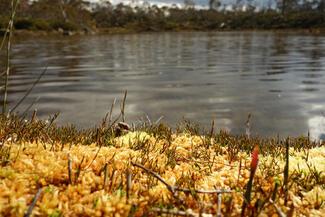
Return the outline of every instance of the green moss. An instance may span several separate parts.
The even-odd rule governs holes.
[[[50,214],[49,217],[61,217],[62,215],[61,211],[57,209],[53,211],[54,212]]]
[[[4,178],[13,179],[15,176],[15,171],[11,170],[13,169],[2,167],[0,167],[0,178]]]

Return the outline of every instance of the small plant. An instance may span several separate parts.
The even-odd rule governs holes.
[[[284,173],[284,179],[283,188],[285,193],[284,198],[285,196],[284,201],[285,199],[285,205],[287,205],[288,197],[288,186],[289,170],[289,147],[290,149],[289,144],[289,139],[286,140],[285,153],[285,160],[286,164],[285,162]]]
[[[244,200],[243,202],[241,215],[242,217],[245,216],[245,212],[247,207],[250,203],[251,199],[251,195],[253,183],[254,176],[257,169],[259,159],[258,154],[259,156],[259,147],[256,145],[253,150],[252,153],[252,158],[250,168],[250,173],[249,180],[246,186],[246,191],[244,195]]]

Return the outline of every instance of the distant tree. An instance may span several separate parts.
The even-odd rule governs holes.
[[[251,11],[250,12],[254,11],[256,7],[254,5],[254,0],[247,0],[247,7],[248,5],[247,11]]]
[[[300,0],[281,0],[277,2],[278,7],[281,11],[282,14],[284,14],[291,11],[295,11],[299,9],[300,8],[299,1]]]
[[[236,0],[235,5],[234,3],[234,7],[235,11],[241,11],[243,7],[242,0]]]
[[[135,20],[135,14],[133,8],[128,5],[122,4],[124,3],[119,3],[119,4],[115,6],[113,15],[112,17],[113,21],[113,25],[117,27],[123,27],[129,23]]]
[[[97,3],[97,7],[100,8],[105,8],[111,10],[113,9],[113,7],[112,3],[108,0],[100,0],[99,3],[98,5]]]
[[[17,10],[17,14],[20,16],[25,16],[28,14],[26,14],[28,10],[30,5],[30,1],[28,0],[20,0],[19,3]],[[0,0],[0,16],[8,16],[10,13],[10,9],[11,1],[13,0]]]
[[[211,10],[215,10],[219,7],[220,7],[221,4],[219,0],[209,0],[209,9]]]
[[[32,18],[39,19],[47,20],[52,22],[61,23],[69,23],[77,26],[84,27],[93,25],[91,14],[89,7],[90,3],[88,1],[78,0],[40,0],[36,1],[33,1],[30,10],[30,15]]]
[[[150,5],[149,1],[145,0],[144,0],[142,4],[142,7],[149,8],[150,6]]]
[[[272,10],[272,6],[274,1],[272,0],[267,0],[266,5],[266,9],[268,10]]]
[[[112,19],[113,14],[113,10],[114,10],[113,6],[110,1],[104,0],[102,0],[98,3],[97,3],[92,14],[92,15],[95,20],[97,27],[108,27],[112,26],[113,22],[113,17]]]
[[[300,10],[305,11],[310,11],[314,10],[318,8],[319,4],[320,1],[318,0],[304,0],[301,2],[300,9]]]
[[[194,0],[184,0],[184,8],[187,9],[193,9],[195,7],[195,3]]]
[[[319,3],[317,9],[321,12],[325,12],[325,0],[319,0]]]
[[[178,7],[178,5],[174,3],[171,5],[172,10],[173,9],[177,9]]]

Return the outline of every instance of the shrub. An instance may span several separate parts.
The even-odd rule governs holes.
[[[324,16],[322,13],[312,12],[300,12],[296,13],[288,14],[287,18],[287,22],[290,27],[297,28],[307,28],[321,26],[324,22]]]
[[[51,23],[51,27],[56,30],[62,29],[66,31],[74,31],[78,29],[78,26],[75,24],[69,22],[61,21],[55,21]]]
[[[0,17],[0,29],[5,29],[7,24],[5,23],[7,23],[7,19],[3,18],[5,17]]]
[[[17,19],[14,24],[15,29],[25,29],[29,30],[34,29],[34,24],[32,20],[27,18],[19,18],[21,19]]]
[[[51,26],[48,21],[44,20],[35,20],[34,23],[34,28],[38,30],[51,30]]]

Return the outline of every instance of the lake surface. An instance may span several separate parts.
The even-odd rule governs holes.
[[[282,136],[307,134],[308,129],[314,138],[325,137],[325,119],[323,113],[325,109],[325,36],[310,35],[296,32],[286,33],[256,32],[184,33],[167,33],[91,36],[19,38],[15,42],[12,56],[13,72],[10,81],[9,99],[11,108],[33,83],[47,65],[47,72],[18,111],[23,112],[31,103],[35,102],[31,110],[37,108],[40,117],[45,118],[56,112],[60,112],[58,123],[73,123],[80,127],[92,127],[104,117],[114,99],[117,98],[117,111],[124,90],[128,90],[126,106],[126,118],[129,123],[138,123],[148,116],[152,122],[163,116],[162,121],[174,126],[183,118],[195,121],[208,128],[214,118],[218,129],[226,129],[234,133],[245,133],[245,122],[249,113],[251,113],[252,134],[267,136],[279,134]],[[4,64],[3,55],[0,64]]]

